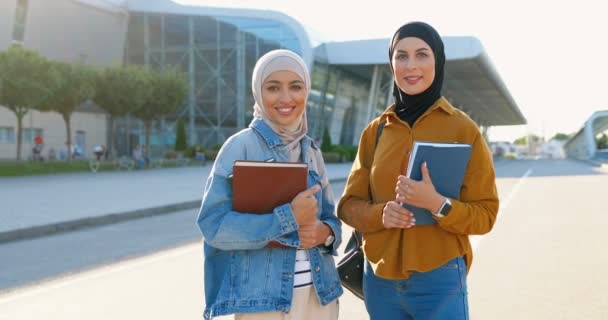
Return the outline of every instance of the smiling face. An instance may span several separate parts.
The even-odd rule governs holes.
[[[394,48],[391,62],[395,81],[400,89],[408,95],[416,95],[422,93],[431,86],[435,78],[435,57],[432,50],[428,44],[419,38],[411,37],[407,37],[398,41]]]
[[[264,81],[262,85],[262,99],[264,111],[271,120],[282,126],[290,127],[296,125],[304,112],[306,99],[308,93],[304,81],[294,72],[282,70],[271,73]]]

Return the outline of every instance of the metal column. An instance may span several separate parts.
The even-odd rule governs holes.
[[[236,124],[238,129],[242,129],[245,128],[245,77],[246,73],[245,66],[245,41],[243,41],[243,33],[237,30],[236,33],[236,93],[236,115],[237,119]]]
[[[197,144],[197,137],[195,123],[195,116],[196,118],[195,109],[196,100],[195,93],[195,56],[194,48],[195,44],[194,37],[194,24],[193,19],[190,15],[188,18],[189,34],[189,42],[188,53],[189,61],[188,65],[189,87],[188,109],[189,123],[188,129],[189,133],[189,138],[188,144],[192,146]]]
[[[216,71],[216,100],[215,111],[216,117],[214,125],[217,136],[216,139],[216,143],[223,143],[224,137],[222,133],[221,126],[222,121],[221,117],[222,113],[222,103],[221,98],[222,78],[221,47],[220,30],[221,26],[220,21],[216,19],[216,60],[218,64]]]
[[[393,94],[394,86],[393,87],[394,81],[391,74],[390,80],[389,80],[390,82],[388,86],[386,101],[386,106],[383,106],[386,108],[394,102],[392,98],[393,98]]]
[[[150,51],[149,30],[149,22],[148,15],[144,13],[144,65],[149,68],[150,60]]]
[[[374,108],[375,103],[375,99],[378,89],[378,85],[379,69],[377,65],[374,65],[374,69],[373,74],[368,101],[368,106],[366,115],[364,123],[369,123],[372,119],[372,111]]]

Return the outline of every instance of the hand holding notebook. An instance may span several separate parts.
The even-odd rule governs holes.
[[[317,202],[314,196],[320,189],[320,185],[314,185],[314,186],[299,193],[291,202],[294,217],[299,226],[312,224],[315,222],[318,210]]]
[[[422,142],[416,141],[412,150],[406,173],[407,178],[417,181],[423,181],[423,176],[421,166],[425,161],[430,175],[429,179],[432,183],[436,191],[443,196],[456,199],[458,198],[470,156],[471,152],[471,146],[467,144],[449,143],[438,143]],[[413,212],[416,221],[416,225],[427,225],[436,224],[431,212],[426,209],[417,207],[406,203],[401,203],[404,207]]]

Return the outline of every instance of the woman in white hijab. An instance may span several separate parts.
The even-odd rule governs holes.
[[[337,298],[343,293],[333,258],[341,240],[341,225],[334,213],[334,200],[320,150],[307,134],[306,104],[311,85],[306,63],[296,54],[287,50],[273,50],[259,59],[253,71],[252,88],[255,101],[254,118],[249,127],[230,137],[222,146],[207,182],[197,223],[204,236],[205,262],[205,318],[234,313],[237,319],[305,319],[336,320],[338,313]],[[236,160],[303,162],[309,164],[308,189],[300,193],[290,202],[277,207],[267,214],[246,214],[232,210],[231,167]]]

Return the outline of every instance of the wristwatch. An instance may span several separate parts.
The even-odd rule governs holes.
[[[335,240],[335,236],[331,234],[326,238],[326,239],[324,243],[324,246],[329,247],[332,245]]]
[[[450,199],[446,197],[445,200],[437,212],[432,214],[436,217],[441,218],[442,218],[448,215],[452,208],[452,205]]]

